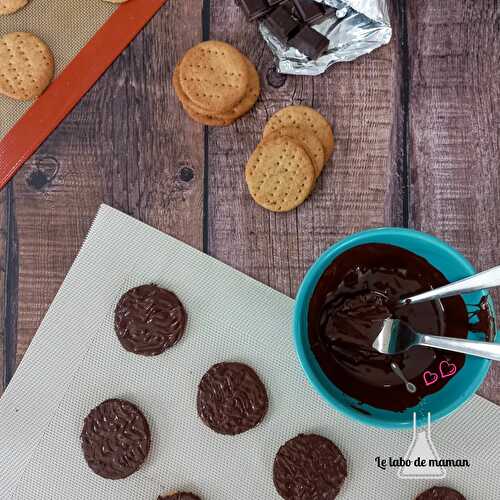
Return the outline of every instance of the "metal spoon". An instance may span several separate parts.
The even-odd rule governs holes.
[[[427,301],[479,290],[491,288],[496,286],[500,286],[500,265],[458,281],[446,285],[423,293],[418,294],[408,298],[401,299],[399,303],[406,305]]]
[[[397,319],[387,318],[384,322],[382,329],[372,345],[374,349],[383,354],[396,354],[404,351],[414,346],[419,345],[472,355],[493,360],[500,361],[500,345],[492,342],[478,341],[422,334],[415,331],[407,324]]]
[[[407,379],[402,371],[399,367],[395,362],[391,362],[390,364],[391,368],[393,371],[405,384],[407,391],[412,394],[416,392],[416,386]]]

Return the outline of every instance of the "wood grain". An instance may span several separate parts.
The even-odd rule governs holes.
[[[494,1],[476,2],[472,0],[461,2],[459,9],[454,1],[448,0],[439,2],[411,2],[408,19],[411,89],[409,105],[410,115],[410,137],[411,204],[410,225],[420,230],[436,234],[465,254],[479,270],[500,264],[500,171],[499,167],[500,93],[499,65],[500,41],[498,28],[500,20],[500,2]],[[479,393],[500,404],[500,365],[494,364]],[[500,296],[495,292],[498,315]]]
[[[400,97],[399,86],[395,80],[398,74],[397,33],[390,45],[348,64],[339,64],[329,74],[319,77],[281,77],[275,74],[272,54],[259,36],[256,24],[247,23],[239,8],[232,2],[211,0],[211,38],[224,40],[236,46],[256,64],[263,81],[262,96],[253,112],[229,128],[210,129],[208,137],[209,158],[208,171],[208,251],[222,261],[293,297],[305,271],[325,248],[346,235],[365,228],[402,222],[394,219],[396,211],[386,211],[384,207],[396,204],[395,189],[389,188],[396,179],[397,161],[392,152],[392,127]],[[332,161],[324,170],[311,197],[295,211],[284,214],[273,214],[256,205],[248,194],[243,172],[247,160],[260,138],[264,125],[272,113],[290,104],[304,104],[319,110],[333,125],[336,141],[336,150]],[[391,14],[397,17],[395,8]],[[235,252],[235,240],[239,248]]]
[[[175,62],[186,49],[201,39],[201,2],[192,1],[169,2],[118,59],[68,117],[13,179],[13,196],[15,200],[15,220],[19,242],[19,263],[17,335],[17,360],[21,359],[46,310],[74,259],[100,203],[105,202],[130,214],[197,247],[202,247],[203,129],[185,119],[175,98],[169,81]]]

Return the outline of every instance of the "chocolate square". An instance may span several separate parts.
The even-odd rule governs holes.
[[[283,42],[285,42],[299,29],[300,25],[298,21],[293,17],[291,11],[283,5],[278,7],[270,14],[265,18],[264,23],[266,26],[277,38]]]
[[[238,0],[240,5],[242,9],[245,13],[248,20],[253,21],[260,18],[264,16],[272,10],[267,0]]]
[[[289,42],[290,45],[294,47],[307,56],[312,59],[315,59],[325,52],[329,44],[329,40],[324,36],[306,24]]]
[[[313,23],[317,21],[323,17],[324,13],[323,9],[320,4],[312,0],[293,0],[296,9],[302,20],[307,23]]]

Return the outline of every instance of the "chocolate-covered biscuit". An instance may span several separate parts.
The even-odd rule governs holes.
[[[280,496],[286,500],[332,500],[337,496],[347,475],[347,467],[345,458],[335,444],[326,438],[315,434],[305,435],[301,434],[287,442],[280,448],[275,458],[273,473],[274,484]]]
[[[139,469],[148,455],[151,440],[149,427],[147,421],[142,413],[136,406],[129,402],[117,399],[110,399],[105,401],[91,411],[85,419],[81,435],[81,444],[85,459],[92,470],[97,474],[108,479],[121,479],[127,477]]]
[[[231,435],[242,433],[254,427],[262,421],[267,412],[268,406],[268,399],[266,390],[264,385],[254,370],[245,364],[232,362],[224,362],[212,366],[205,374],[199,384],[197,399],[197,408],[199,416],[205,424],[217,433]]]
[[[158,496],[158,500],[200,500],[202,499],[198,496],[191,493],[185,492],[176,492],[164,495],[162,495]]]
[[[448,487],[434,486],[417,496],[416,500],[467,500],[462,494],[457,491],[453,489]]]
[[[177,343],[184,333],[187,320],[187,314],[182,304],[174,293],[153,284],[139,286],[128,291],[120,298],[115,310],[115,331],[122,345],[126,350],[140,355],[151,356],[160,354],[170,347]]]

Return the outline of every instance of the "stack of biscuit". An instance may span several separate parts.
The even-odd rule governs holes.
[[[259,76],[255,67],[243,54],[229,44],[218,41],[206,41],[195,46],[188,51],[175,68],[173,76],[173,84],[177,95],[186,113],[196,122],[209,126],[225,126],[229,125],[252,109],[260,94],[260,85]]]
[[[275,212],[285,212],[295,208],[305,201],[312,191],[319,176],[334,150],[334,140],[332,128],[325,118],[314,109],[304,106],[290,106],[279,111],[271,117],[264,129],[262,140],[250,158],[246,166],[245,177],[251,196],[260,206]]]

